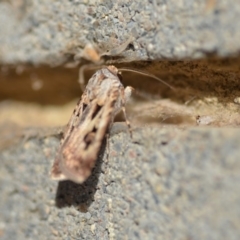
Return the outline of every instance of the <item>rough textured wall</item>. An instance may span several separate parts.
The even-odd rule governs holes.
[[[1,153],[1,170],[0,174],[1,200],[0,204],[1,216],[1,231],[2,239],[160,239],[236,239],[240,239],[239,224],[240,180],[239,143],[239,131],[232,129],[227,131],[216,129],[191,129],[187,131],[170,128],[161,129],[157,128],[134,129],[132,141],[127,132],[116,133],[111,136],[109,157],[101,153],[96,167],[92,176],[82,186],[71,182],[53,182],[47,176],[59,142],[56,138],[34,138],[26,142],[21,146]]]
[[[190,1],[154,0],[130,1],[126,0],[116,1],[105,0],[101,1],[51,1],[45,0],[33,1],[28,0],[24,1],[3,1],[0,5],[0,56],[1,62],[8,63],[26,62],[58,65],[72,57],[81,55],[82,48],[89,42],[96,44],[102,52],[113,49],[133,36],[134,40],[128,50],[123,52],[124,61],[167,59],[173,59],[187,57],[192,58],[201,57],[209,53],[215,53],[224,57],[238,52],[240,48],[240,34],[238,30],[240,22],[240,5],[234,0],[227,1],[223,0]]]
[[[208,239],[213,240],[240,239],[240,200],[239,121],[240,71],[239,44],[240,5],[235,1],[214,0],[198,1],[67,1],[19,1],[0,1],[0,61],[2,65],[0,75],[0,193],[0,239],[170,239]],[[69,181],[55,182],[50,180],[49,171],[58,147],[60,136],[59,130],[46,127],[66,124],[80,94],[77,82],[78,68],[64,68],[62,64],[80,60],[84,55],[84,47],[89,43],[94,44],[101,54],[107,55],[105,59],[130,66],[156,74],[172,85],[175,89],[169,89],[152,80],[132,74],[124,75],[124,83],[144,92],[129,104],[128,115],[134,129],[132,140],[124,126],[115,123],[110,135],[109,151],[104,143],[92,176],[83,184],[75,184]],[[58,68],[42,67],[27,67],[29,63],[59,66]],[[207,59],[207,55],[215,55],[214,59]],[[138,60],[155,60],[147,63]]]

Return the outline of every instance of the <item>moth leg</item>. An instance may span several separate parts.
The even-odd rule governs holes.
[[[130,136],[132,139],[132,130],[131,125],[128,119],[127,119],[125,106],[122,106],[122,110],[124,115],[125,121],[127,125],[129,130]]]
[[[124,115],[125,121],[127,125],[129,130],[130,136],[132,139],[132,130],[131,125],[127,117],[125,106],[125,104],[129,99],[133,90],[133,88],[128,86],[128,87],[125,88],[121,93],[122,109],[122,111]]]
[[[110,147],[110,134],[108,133],[106,133],[106,144],[107,154],[106,152],[107,156],[106,157],[108,163],[109,159]]]

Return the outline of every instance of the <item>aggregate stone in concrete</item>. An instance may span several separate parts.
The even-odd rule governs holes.
[[[132,140],[127,131],[111,133],[109,153],[104,143],[92,175],[82,186],[68,181],[58,183],[50,180],[49,171],[59,144],[58,136],[24,138],[22,142],[0,151],[1,166],[0,171],[0,239],[150,239],[214,239],[240,239],[240,210],[239,206],[240,198],[239,130],[224,128],[188,128],[171,125],[159,127],[145,127],[134,129]],[[212,55],[228,57],[239,53],[240,45],[239,41],[240,7],[234,0],[160,1],[94,1],[32,1],[0,1],[0,64],[43,64],[56,66],[82,59],[84,47],[90,42],[101,54],[116,49],[131,38],[133,40],[115,56],[111,54],[104,59],[115,62],[145,60],[181,59],[185,58],[192,59]],[[213,65],[209,62],[197,63],[161,63],[154,68],[154,73],[158,74],[160,69],[167,71],[164,78],[171,73],[181,86],[181,78],[186,78],[190,83],[185,89],[193,85],[193,80],[201,85],[195,86],[202,94],[191,93],[201,99],[211,96],[221,102],[221,108],[210,109],[215,117],[220,111],[225,117],[223,123],[235,119],[228,125],[239,126],[237,115],[238,106],[231,107],[238,98],[239,58]],[[2,95],[8,98],[8,90],[13,89],[8,85]],[[13,131],[12,136],[18,139],[21,134]],[[208,105],[214,108],[214,102],[210,101]],[[12,86],[17,90],[16,83],[11,82]],[[199,117],[209,116],[209,111]],[[48,92],[49,88],[45,88],[46,94],[52,97]],[[48,72],[53,83],[52,72]],[[230,109],[230,114],[226,113],[225,109]]]
[[[156,0],[150,1],[146,0],[132,1],[125,0],[111,1],[98,1],[94,0],[88,1],[56,1],[40,0],[36,1],[27,0],[23,1],[1,1],[0,6],[0,62],[7,64],[27,63],[59,65],[65,62],[81,58],[83,48],[89,43],[93,44],[100,53],[115,49],[132,37],[133,41],[117,56],[111,56],[107,58],[117,61],[155,60],[193,58],[197,58],[212,54],[220,56],[227,56],[238,53],[240,49],[240,31],[240,5],[233,0],[209,0],[205,1],[199,0],[194,1],[188,0],[179,1],[167,0]]]
[[[0,209],[0,239],[138,239],[205,239],[222,240],[229,239],[236,240],[240,238],[240,204],[240,190],[239,130],[235,129],[194,128],[187,129],[173,128],[153,128],[135,129],[131,140],[127,131],[116,132],[112,131],[110,141],[109,151],[107,156],[105,143],[103,146],[96,166],[91,177],[82,185],[76,184],[69,181],[59,182],[50,181],[48,174],[59,143],[59,137],[33,138],[5,150],[0,153],[1,166],[0,171],[0,190],[1,194]]]

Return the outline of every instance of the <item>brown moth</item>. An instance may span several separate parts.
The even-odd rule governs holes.
[[[103,140],[107,132],[112,126],[114,118],[118,112],[122,110],[126,118],[125,107],[125,105],[131,95],[133,88],[128,86],[125,89],[120,80],[120,74],[117,68],[113,66],[107,66],[96,72],[90,79],[80,100],[74,110],[67,127],[66,131],[62,140],[56,157],[51,170],[51,178],[57,180],[70,180],[77,183],[83,183],[90,175],[95,164]],[[130,124],[126,119],[126,122],[130,129]]]

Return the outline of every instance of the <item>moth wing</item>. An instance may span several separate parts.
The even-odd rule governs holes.
[[[104,138],[109,126],[112,121],[113,117],[113,112],[115,103],[119,95],[118,89],[112,89],[109,93],[109,98],[105,99],[105,101],[99,100],[98,98],[94,99],[91,103],[87,105],[82,116],[83,119],[80,119],[80,123],[78,127],[74,128],[72,132],[70,137],[68,137],[61,147],[57,163],[53,165],[54,174],[52,174],[52,178],[56,179],[56,173],[59,180],[69,179],[75,182],[80,183],[84,182],[90,175],[95,164],[100,149]]]
[[[84,182],[91,174],[92,170],[95,165],[98,155],[100,149],[104,138],[108,129],[108,127],[111,123],[114,104],[116,99],[113,93],[112,96],[102,105],[97,104],[97,100],[92,104],[91,108],[96,110],[90,113],[92,119],[86,127],[85,124],[81,124],[78,128],[74,130],[71,137],[68,142],[67,147],[62,149],[62,158],[60,162],[60,167],[63,173],[68,179],[78,183]]]
[[[51,178],[51,179],[60,181],[63,180],[67,180],[66,176],[63,174],[59,167],[60,159],[59,153],[57,157],[56,157],[52,166],[50,174]]]
[[[87,104],[87,95],[85,91],[82,96],[79,100],[67,125],[66,130],[63,135],[63,137],[60,143],[60,147],[59,148],[58,153],[55,159],[51,169],[50,175],[53,180],[65,180],[67,179],[65,175],[62,172],[59,166],[60,161],[61,157],[61,151],[62,147],[69,137],[74,129],[75,129],[76,125],[79,124],[80,120],[82,117],[84,109],[84,104]]]

